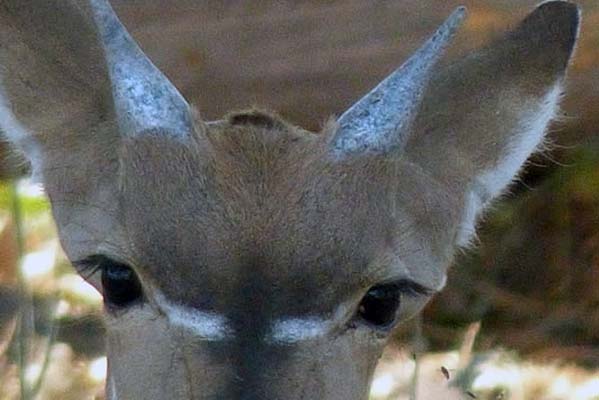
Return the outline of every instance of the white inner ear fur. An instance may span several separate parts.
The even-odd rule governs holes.
[[[17,119],[11,109],[11,105],[0,85],[0,129],[7,138],[10,143],[14,145],[23,152],[32,165],[32,178],[34,182],[41,182],[40,176],[42,163],[42,154],[39,148],[39,144],[35,142],[35,136],[26,129]]]
[[[462,246],[467,246],[474,235],[476,221],[481,212],[490,202],[505,190],[516,176],[530,155],[536,151],[543,140],[547,127],[558,111],[558,104],[562,91],[561,84],[557,82],[547,93],[538,104],[532,109],[525,110],[520,120],[519,127],[506,148],[502,157],[495,167],[476,176],[466,195],[465,207],[457,238],[457,245]]]

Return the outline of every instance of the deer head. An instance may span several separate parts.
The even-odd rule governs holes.
[[[143,54],[105,0],[4,0],[0,5],[0,125],[7,139],[25,154],[49,196],[63,246],[74,266],[84,273],[104,296],[109,366],[107,389],[109,399],[366,399],[372,373],[391,330],[419,311],[442,285],[456,248],[470,243],[478,214],[507,187],[527,158],[538,147],[557,108],[566,69],[577,38],[579,15],[576,5],[560,1],[544,2],[513,31],[449,65],[436,64],[464,17],[466,11],[459,7],[413,57],[319,134],[310,133],[263,111],[236,112],[215,123],[202,121],[173,86]]]

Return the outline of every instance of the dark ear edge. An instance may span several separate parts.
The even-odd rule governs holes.
[[[515,30],[508,34],[508,41],[512,41],[512,45],[516,51],[524,51],[530,53],[529,61],[541,63],[546,70],[550,64],[558,71],[564,71],[568,65],[574,51],[580,29],[581,11],[578,5],[563,1],[548,1],[541,4],[521,22]],[[527,46],[520,48],[513,45],[517,43],[521,43]]]

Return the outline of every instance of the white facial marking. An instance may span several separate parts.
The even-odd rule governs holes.
[[[478,176],[467,195],[465,202],[465,209],[457,240],[458,245],[463,246],[468,245],[475,232],[476,219],[484,207],[494,198],[499,195],[512,181],[530,155],[535,152],[543,140],[547,127],[556,114],[561,92],[561,85],[557,84],[549,90],[540,103],[528,108],[521,118],[518,128],[518,134],[514,136],[505,150],[503,157],[495,167]]]
[[[3,90],[0,87],[0,130],[2,130],[10,142],[18,146],[19,149],[25,153],[32,165],[33,173],[33,181],[37,182],[41,181],[38,175],[41,171],[42,158],[41,153],[33,135],[19,122],[11,110],[10,103],[5,95]]]
[[[156,302],[167,317],[171,325],[179,327],[192,332],[205,340],[211,341],[222,340],[226,339],[232,336],[232,331],[227,325],[227,321],[224,317],[214,313],[200,311],[184,306],[171,303],[161,294],[156,294]]]
[[[271,342],[280,343],[295,343],[301,341],[319,338],[323,336],[331,330],[332,326],[331,322],[317,317],[308,317],[302,318],[279,319],[273,323],[272,330],[267,340]]]

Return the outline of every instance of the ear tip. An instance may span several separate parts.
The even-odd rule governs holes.
[[[517,36],[523,35],[534,41],[538,51],[542,51],[552,53],[552,57],[562,60],[561,64],[565,69],[574,50],[578,38],[581,16],[581,11],[579,6],[572,2],[556,0],[550,0],[542,3],[530,14],[526,17],[516,32]]]
[[[536,20],[551,29],[552,33],[561,33],[565,39],[569,39],[568,41],[572,48],[577,38],[581,17],[581,8],[573,2],[552,0],[541,3],[529,17]]]
[[[565,27],[569,27],[573,32],[577,32],[580,24],[581,16],[581,7],[574,3],[568,1],[554,0],[542,2],[530,16],[537,14],[546,19],[558,22]]]
[[[557,12],[564,13],[562,12],[571,13],[578,13],[580,9],[580,6],[570,1],[562,0],[547,0],[542,2],[537,5],[536,10],[550,10],[553,12]]]

